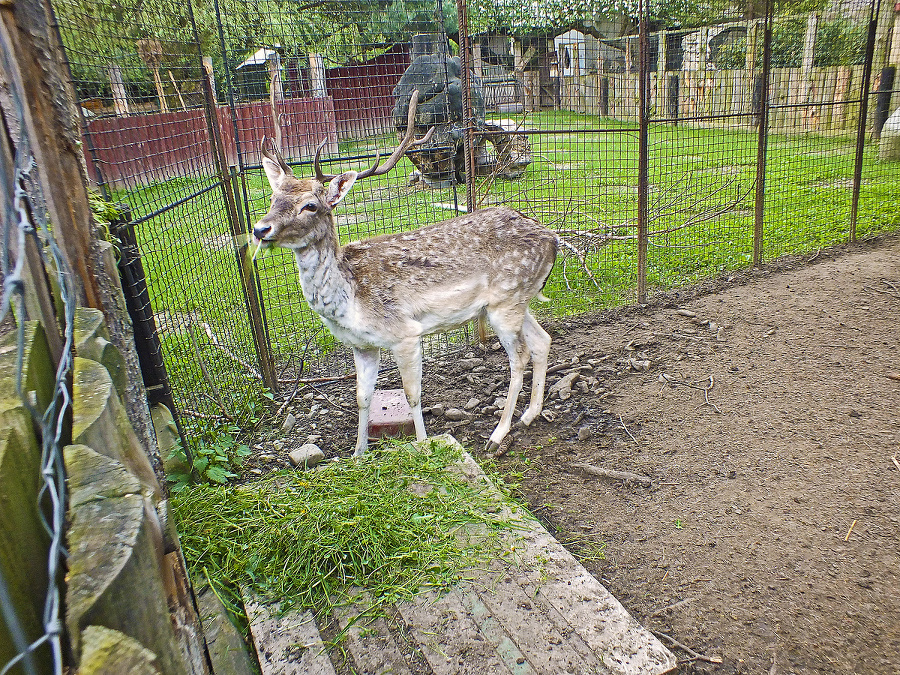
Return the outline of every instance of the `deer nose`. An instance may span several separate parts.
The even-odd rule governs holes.
[[[260,240],[264,240],[269,233],[270,233],[272,229],[271,225],[268,225],[263,223],[259,223],[254,226],[253,230],[253,234],[256,239]]]

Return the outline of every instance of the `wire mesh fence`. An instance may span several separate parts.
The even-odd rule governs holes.
[[[537,310],[559,316],[645,299],[647,294],[789,253],[802,252],[898,228],[898,163],[878,158],[874,109],[893,111],[899,99],[880,69],[888,63],[892,9],[873,3],[838,4],[804,16],[776,14],[748,18],[731,6],[691,16],[690,5],[654,5],[632,14],[551,2],[443,4],[440,0],[383,3],[337,0],[309,4],[212,0],[179,3],[93,0],[56,6],[69,62],[85,115],[85,151],[92,176],[113,200],[129,203],[165,359],[178,403],[194,419],[232,420],[250,409],[261,387],[287,387],[299,377],[344,374],[352,362],[303,301],[292,254],[278,250],[250,261],[248,230],[267,209],[270,189],[261,168],[260,139],[279,135],[282,152],[298,176],[313,176],[312,158],[321,142],[325,172],[364,168],[391,151],[405,122],[411,90],[421,91],[415,126],[418,137],[434,125],[432,141],[407,155],[392,173],[359,184],[335,212],[341,242],[414,228],[478,207],[505,203],[559,231],[562,250],[545,292],[553,301]],[[434,340],[429,349],[444,350],[470,340],[465,328]]]

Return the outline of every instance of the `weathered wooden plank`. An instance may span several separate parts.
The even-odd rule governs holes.
[[[202,624],[212,669],[215,675],[252,675],[256,672],[250,655],[238,630],[230,623],[223,605],[206,581],[194,582],[195,596],[197,600],[198,611]]]
[[[366,608],[353,604],[337,608],[333,613],[341,630],[346,630],[346,646],[357,672],[375,675],[412,675],[407,659],[401,650],[385,618],[381,616],[365,617],[354,621]]]
[[[133,638],[156,655],[162,672],[175,674],[188,672],[169,614],[163,569],[162,533],[155,513],[148,503],[141,482],[121,463],[82,445],[65,447],[64,454],[70,492],[68,543],[69,548],[66,622],[76,655],[80,655],[82,631],[91,625],[101,625],[121,631]]]
[[[483,635],[464,607],[457,590],[452,590],[442,595],[433,590],[420,593],[413,601],[398,603],[397,608],[423,652],[435,675],[480,675],[484,673],[493,673],[497,675],[512,675],[513,671],[504,662],[492,641]]]
[[[601,662],[577,633],[571,631],[565,616],[538,596],[537,589],[515,569],[495,563],[491,568],[497,572],[492,582],[477,591],[478,596],[490,613],[498,619],[509,634],[515,636],[519,648],[538,673],[561,673],[565,672],[586,673],[603,669]]]
[[[256,647],[259,664],[263,675],[336,675],[335,670],[328,656],[311,612],[288,611],[280,616],[276,605],[263,602],[248,591],[242,592],[245,607],[250,624],[250,630]]]

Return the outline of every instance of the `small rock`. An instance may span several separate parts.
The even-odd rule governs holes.
[[[454,408],[450,408],[444,412],[445,419],[452,422],[466,420],[471,416],[468,413],[460,409]]]
[[[441,417],[445,414],[445,410],[443,404],[437,404],[431,407],[431,414],[437,417]]]
[[[312,443],[306,443],[299,448],[289,453],[289,458],[293,466],[306,469],[311,469],[324,459],[324,453],[318,446]]]
[[[320,442],[322,438],[321,435],[316,434],[312,434],[307,436],[306,440],[306,444],[314,444]]]
[[[676,310],[676,314],[689,318],[694,318],[698,315],[694,312],[689,310],[683,309]]]
[[[589,439],[591,435],[591,430],[589,426],[585,425],[578,429],[577,436],[579,441],[584,441]]]
[[[289,433],[293,428],[296,423],[296,418],[292,413],[288,413],[282,425],[281,430],[284,433]]]
[[[471,369],[484,363],[484,358],[466,358],[457,362],[462,368],[467,369]]]
[[[652,363],[648,360],[639,360],[632,358],[629,360],[629,364],[632,369],[636,371],[649,371]]]
[[[481,403],[479,399],[474,397],[469,399],[469,401],[465,404],[464,408],[466,411],[470,411],[477,407]]]
[[[553,397],[554,394],[559,396],[560,400],[567,400],[571,395],[573,385],[580,376],[579,371],[575,371],[568,374],[549,387],[548,392],[548,397]]]
[[[541,412],[541,417],[548,422],[551,423],[555,420],[556,416],[553,411],[545,410]]]

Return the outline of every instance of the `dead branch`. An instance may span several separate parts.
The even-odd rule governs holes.
[[[621,425],[627,434],[632,440],[633,442],[638,443],[637,439],[634,437],[628,429],[623,420],[622,416],[620,414],[619,419],[619,421]]]
[[[612,480],[620,480],[627,483],[632,481],[646,487],[652,486],[652,479],[646,476],[627,471],[623,471],[608,469],[584,463],[572,463],[570,466],[596,477]]]
[[[201,325],[206,333],[212,345],[218,349],[229,358],[237,363],[247,370],[255,379],[262,379],[262,376],[256,368],[233,353],[229,349],[219,342],[208,323],[202,322]]]
[[[188,328],[196,358],[200,367],[202,376],[213,393],[212,399],[218,406],[223,414],[229,421],[233,421],[233,417],[229,413],[224,403],[221,393],[209,373],[195,337],[192,324]]]
[[[650,630],[654,635],[669,642],[672,647],[680,649],[687,653],[689,657],[688,661],[702,661],[715,664],[719,664],[723,662],[723,658],[716,656],[707,656],[699,653],[688,647],[669,635],[660,631]]]

